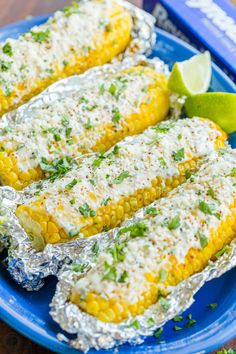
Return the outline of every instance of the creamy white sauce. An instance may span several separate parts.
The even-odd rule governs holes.
[[[9,124],[7,133],[4,131],[0,132],[0,144],[9,149],[15,150],[14,155],[16,157],[19,170],[26,171],[39,165],[43,157],[50,161],[59,157],[66,156],[77,157],[81,155],[80,150],[91,152],[93,147],[98,139],[104,134],[104,126],[108,124],[112,124],[114,129],[121,130],[121,124],[130,114],[139,112],[140,104],[148,99],[148,94],[146,90],[149,85],[154,83],[155,79],[137,70],[128,74],[120,74],[120,76],[114,76],[103,78],[89,82],[80,90],[57,100],[52,104],[34,108],[31,115],[32,119],[27,119],[23,122]]]
[[[114,203],[118,201],[122,198],[130,195],[139,189],[151,186],[151,181],[159,175],[164,181],[164,177],[172,177],[179,174],[178,168],[179,164],[192,158],[203,157],[214,151],[215,151],[215,139],[220,133],[210,121],[204,120],[197,118],[181,120],[176,122],[166,121],[157,126],[159,130],[165,128],[165,132],[150,128],[143,133],[134,137],[128,137],[117,144],[119,148],[118,154],[113,154],[113,147],[107,152],[101,160],[101,164],[97,167],[94,167],[94,161],[98,161],[98,157],[86,157],[81,160],[81,165],[67,173],[62,179],[56,181],[48,187],[45,193],[45,205],[47,210],[53,217],[56,222],[68,233],[72,230],[79,232],[82,227],[88,224],[89,218],[83,217],[79,209],[82,205],[88,204],[89,208],[96,213],[96,210],[103,205],[105,200],[109,199]],[[174,159],[174,155],[180,151],[184,151],[179,161]],[[70,189],[65,187],[75,179],[79,182]],[[58,209],[59,204],[64,206],[64,211]],[[36,199],[35,197],[27,202],[28,205]],[[96,199],[92,196],[95,195]]]
[[[4,43],[0,45],[0,62],[4,62],[11,67],[4,71],[0,69],[0,81],[5,92],[10,91],[18,84],[24,82],[29,86],[37,79],[41,79],[51,75],[51,70],[54,70],[55,62],[61,69],[65,64],[65,60],[70,56],[71,52],[82,53],[85,55],[89,52],[89,48],[94,49],[101,39],[104,32],[105,24],[109,24],[110,16],[113,10],[111,0],[105,0],[103,1],[88,1],[80,2],[78,6],[78,11],[74,8],[75,13],[69,14],[62,11],[58,11],[44,24],[32,28],[31,31],[23,35],[18,39],[9,39]],[[9,43],[12,49],[12,56],[10,56],[2,50],[6,43]],[[39,39],[31,34],[32,33],[44,33]],[[45,31],[48,35],[45,39]]]
[[[124,249],[125,259],[121,262],[115,262],[109,250],[99,254],[95,267],[76,283],[75,290],[79,293],[87,293],[91,291],[101,294],[105,299],[121,295],[121,297],[130,303],[136,303],[144,291],[148,289],[148,283],[145,279],[145,273],[152,273],[157,274],[162,269],[168,269],[169,255],[174,254],[178,262],[182,263],[190,248],[202,248],[199,235],[204,235],[205,243],[209,240],[212,230],[216,230],[221,222],[229,215],[236,211],[230,209],[236,197],[236,152],[229,150],[225,155],[217,157],[202,166],[201,170],[191,179],[173,191],[168,197],[155,202],[148,207],[156,208],[158,215],[151,218],[146,218],[139,220],[146,225],[148,229],[143,237],[129,238],[129,232],[118,237],[119,242],[126,240],[127,244]],[[106,271],[104,266],[105,262],[116,269],[117,279],[126,271],[128,275],[124,283],[102,279]],[[168,222],[179,216],[179,226],[174,230],[168,229]],[[203,200],[211,209],[211,214],[202,211],[199,206]],[[123,226],[128,225],[125,221]],[[209,188],[213,189],[210,193]]]

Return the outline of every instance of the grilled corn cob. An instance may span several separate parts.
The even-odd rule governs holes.
[[[24,122],[11,122],[6,129],[2,130],[0,138],[0,180],[2,184],[11,186],[19,190],[25,187],[33,181],[41,179],[61,167],[61,158],[66,157],[65,163],[69,166],[70,159],[92,151],[105,151],[127,135],[132,135],[140,132],[150,125],[155,124],[164,118],[169,108],[169,96],[166,79],[163,75],[148,67],[137,66],[106,77],[88,83],[81,89],[49,105],[45,104],[34,109],[31,115],[32,119],[26,118]]]
[[[74,2],[71,7],[67,7],[63,10],[57,12],[44,24],[34,27],[28,32],[17,39],[9,39],[4,43],[0,47],[0,115],[18,106],[29,99],[34,95],[44,89],[50,84],[64,77],[83,72],[89,68],[95,66],[100,65],[109,61],[115,56],[123,51],[127,46],[130,40],[132,25],[132,19],[129,13],[120,5],[112,0],[90,0],[92,1]]]
[[[192,170],[196,170],[198,164],[204,156],[213,151],[219,146],[223,147],[226,135],[210,121],[198,118],[181,120],[177,122],[165,122],[148,129],[143,133],[134,137],[128,137],[107,152],[94,157],[84,158],[80,166],[74,168],[63,178],[56,181],[38,196],[34,197],[18,207],[16,213],[21,224],[31,237],[36,248],[42,248],[45,244],[63,242],[70,240],[74,237],[87,237],[98,233],[105,229],[116,227],[124,219],[130,216],[138,209],[148,204],[162,196],[181,183],[188,177]]]
[[[212,257],[236,236],[236,153],[231,151],[202,166],[202,170],[176,189],[167,197],[153,203],[144,211],[144,218],[139,218],[117,230],[115,244],[108,249],[99,254],[95,266],[83,277],[78,280],[71,292],[71,301],[76,304],[83,310],[102,321],[118,323],[126,319],[143,313],[150,305],[155,303],[159,300],[162,306],[168,306],[167,300],[163,297],[170,291],[169,286],[174,286],[195,273],[201,271]]]

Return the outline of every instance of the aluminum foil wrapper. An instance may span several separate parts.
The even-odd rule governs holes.
[[[6,221],[2,223],[0,231],[0,244],[5,245],[7,239],[10,235],[9,264],[8,268],[13,278],[20,284],[28,290],[37,290],[44,284],[42,279],[50,275],[55,275],[64,263],[70,262],[74,259],[74,255],[80,253],[89,241],[86,239],[78,239],[65,244],[51,245],[47,245],[42,252],[36,252],[32,246],[29,238],[25,231],[21,228],[15,215],[15,210],[17,203],[21,203],[36,191],[34,182],[31,186],[20,192],[16,192],[12,189],[8,187],[2,187],[0,191],[0,207],[5,209],[6,215]],[[19,123],[23,122],[27,119],[32,119],[35,108],[45,104],[50,104],[54,101],[62,97],[83,87],[88,80],[97,80],[101,77],[115,73],[133,66],[138,65],[148,66],[168,76],[169,72],[168,67],[161,61],[157,58],[148,60],[143,56],[132,57],[128,57],[121,62],[105,65],[100,67],[92,68],[82,75],[69,77],[58,82],[52,85],[46,90],[16,110],[4,115],[0,122],[0,130],[8,126],[9,122],[15,122]],[[42,185],[47,187],[47,182]]]
[[[132,56],[138,54],[142,54],[149,55],[152,49],[155,44],[156,39],[155,26],[155,18],[150,14],[139,8],[127,1],[123,0],[117,0],[117,2],[123,6],[131,14],[133,21],[133,26],[131,34],[131,40],[128,46],[125,51],[118,56],[118,60],[121,60],[128,56]]]
[[[62,329],[71,334],[76,334],[76,338],[71,340],[67,339],[64,335],[59,334],[58,339],[66,341],[70,346],[85,352],[92,348],[101,349],[109,349],[125,343],[136,344],[142,343],[145,339],[145,337],[153,335],[154,331],[162,326],[171,319],[186,310],[194,301],[194,296],[197,292],[206,282],[219,276],[236,266],[236,241],[234,240],[228,247],[227,251],[215,262],[209,262],[208,266],[202,271],[192,276],[171,289],[170,295],[165,298],[165,305],[161,302],[152,305],[141,315],[126,320],[119,324],[105,323],[86,313],[80,310],[78,306],[71,303],[69,298],[71,290],[77,280],[85,274],[88,269],[95,264],[91,258],[87,257],[85,264],[81,259],[79,264],[86,266],[84,273],[77,273],[68,268],[59,277],[59,282],[57,286],[56,292],[51,304],[51,314],[54,320],[60,325]],[[135,328],[131,325],[136,319],[139,324],[139,329]],[[150,326],[150,317],[153,320]]]

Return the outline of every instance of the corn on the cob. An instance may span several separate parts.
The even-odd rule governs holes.
[[[213,151],[220,146],[224,146],[226,135],[210,121],[197,118],[162,123],[153,128],[149,128],[143,133],[134,137],[128,137],[104,154],[94,157],[84,158],[80,166],[72,170],[63,178],[56,181],[44,192],[18,207],[16,213],[20,222],[26,231],[32,238],[36,248],[41,248],[47,243],[55,243],[68,241],[75,237],[87,237],[98,233],[105,229],[116,227],[124,219],[130,216],[137,210],[164,195],[186,179],[192,170],[196,170],[198,162],[202,160],[204,156]]]
[[[56,12],[46,23],[33,28],[17,40],[9,39],[4,43],[0,47],[0,115],[18,106],[29,99],[34,95],[44,89],[50,84],[64,77],[83,72],[89,68],[94,66],[101,65],[109,61],[115,56],[123,51],[127,46],[130,40],[132,25],[132,20],[131,16],[127,10],[113,0],[90,0],[92,1],[74,2],[71,7],[66,7],[64,10]]]
[[[0,143],[0,180],[2,184],[11,186],[19,190],[25,187],[33,181],[41,179],[53,169],[49,164],[53,162],[54,170],[61,164],[60,159],[64,157],[68,159],[77,157],[84,153],[88,153],[93,151],[104,152],[127,135],[136,134],[144,130],[147,126],[155,124],[164,118],[169,108],[169,94],[167,88],[167,80],[163,75],[148,67],[136,66],[105,78],[101,78],[94,82],[88,82],[82,89],[50,104],[34,108],[31,115],[33,119],[26,118],[24,122],[11,122],[6,129],[1,132]]]
[[[83,277],[78,280],[71,292],[71,301],[76,304],[82,309],[102,321],[118,323],[127,318],[142,314],[150,305],[155,303],[169,292],[169,286],[175,285],[195,273],[201,271],[212,257],[236,236],[236,153],[231,151],[202,166],[201,170],[184,184],[180,186],[167,197],[155,202],[145,210],[145,217],[125,225],[117,231],[115,244],[108,249],[99,254],[95,266]],[[160,302],[163,306],[167,306],[166,300],[162,298]],[[150,217],[150,212],[155,216]]]

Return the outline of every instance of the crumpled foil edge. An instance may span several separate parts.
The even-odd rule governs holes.
[[[55,295],[51,303],[51,309],[50,313],[53,319],[60,325],[62,329],[71,334],[76,334],[76,339],[69,340],[64,336],[58,335],[59,339],[67,341],[70,346],[85,352],[92,348],[101,349],[109,349],[125,343],[136,344],[142,343],[146,337],[153,335],[154,331],[162,326],[167,322],[190,307],[194,301],[194,296],[201,287],[207,282],[222,275],[231,269],[236,266],[236,240],[233,240],[229,246],[227,251],[214,262],[210,261],[207,267],[201,272],[195,274],[171,289],[171,293],[166,297],[169,307],[166,311],[159,302],[151,306],[141,315],[126,320],[119,324],[105,323],[86,313],[80,310],[78,306],[69,302],[70,292],[77,279],[84,274],[74,272],[67,267],[60,275]],[[140,328],[136,329],[130,325],[137,319]],[[149,318],[152,318],[153,324],[150,326]],[[88,270],[91,264],[87,263]]]
[[[84,248],[91,243],[90,239],[77,239],[65,244],[47,245],[42,252],[36,252],[32,246],[29,237],[19,224],[15,215],[16,203],[22,203],[24,199],[30,197],[36,191],[35,187],[38,183],[33,183],[23,191],[17,193],[14,189],[7,187],[0,187],[0,206],[6,210],[8,215],[7,220],[1,227],[0,234],[0,244],[3,239],[5,244],[10,235],[10,245],[8,255],[8,268],[14,280],[28,290],[39,290],[43,285],[43,278],[53,274],[55,276],[64,263],[69,263],[73,261],[74,255],[80,252],[85,252]],[[90,69],[85,73],[81,75],[68,78],[55,83],[42,93],[15,111],[5,114],[0,123],[0,129],[6,127],[11,122],[20,122],[26,119],[31,119],[35,107],[38,107],[44,103],[50,104],[51,102],[72,91],[77,90],[84,85],[85,81],[97,79],[102,76],[112,74],[136,65],[142,65],[151,67],[167,76],[169,75],[168,67],[159,58],[149,59],[143,56],[132,57],[127,58],[120,62]]]
[[[155,44],[156,39],[155,26],[155,18],[150,14],[127,1],[123,0],[115,0],[120,4],[131,14],[133,21],[134,25],[132,29],[131,36],[131,40],[129,45],[124,52],[117,56],[114,60],[123,60],[125,57],[140,54],[149,55],[152,49]]]

